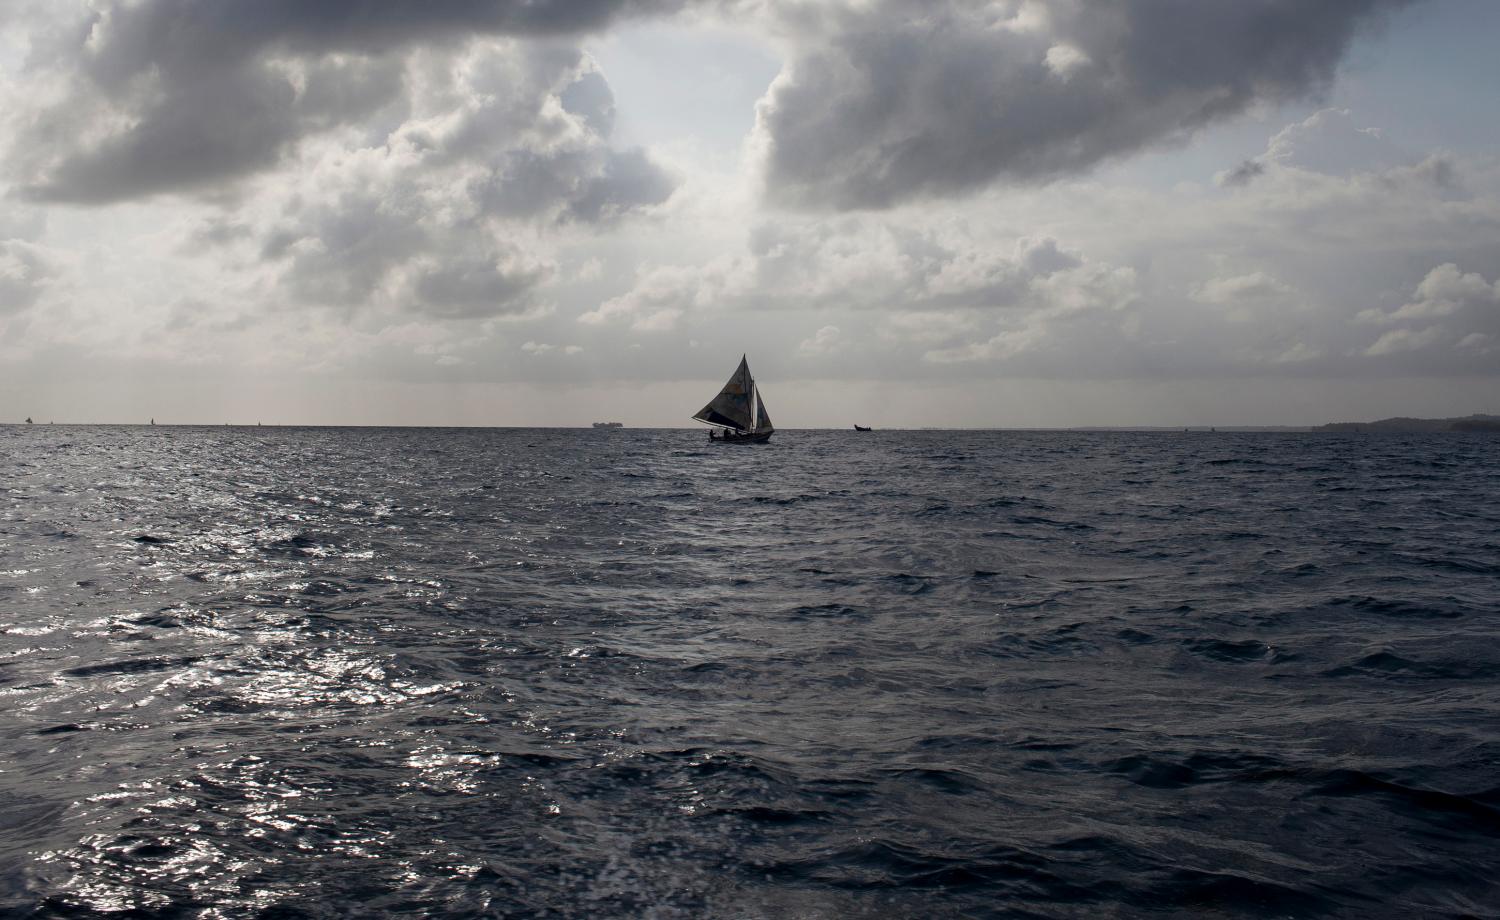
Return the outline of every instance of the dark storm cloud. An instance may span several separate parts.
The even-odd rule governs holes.
[[[132,113],[133,126],[90,147],[65,152],[43,182],[33,190],[39,199],[69,203],[100,204],[164,192],[197,188],[276,165],[290,144],[307,133],[363,118],[397,98],[402,87],[398,60],[362,60],[306,68],[304,88],[299,94],[283,75],[264,67],[243,66],[204,73],[180,82],[164,81],[161,93]]]
[[[846,208],[888,207],[916,197],[957,195],[997,180],[1039,182],[1083,171],[1107,159],[1173,140],[1261,101],[1277,102],[1312,95],[1327,87],[1358,29],[1408,0],[1061,0],[1046,4],[953,4],[914,6],[900,0],[882,0],[833,12],[799,12],[823,38],[804,42],[760,109],[760,128],[767,143],[767,192],[773,199],[792,206]]]
[[[450,0],[413,4],[366,0],[259,0],[250,4],[214,0],[148,0],[142,4],[109,4],[71,29],[55,30],[33,54],[33,66],[58,71],[73,87],[68,99],[31,119],[28,133],[16,145],[11,158],[34,198],[97,205],[168,192],[203,189],[274,167],[303,136],[344,125],[358,124],[379,111],[404,104],[404,51],[419,45],[465,41],[475,36],[564,36],[602,27],[618,17],[671,11],[679,0]],[[613,122],[612,100],[598,75],[572,85],[563,104],[603,135]],[[100,136],[99,126],[113,123],[125,127]]]
[[[104,39],[87,57],[90,68],[101,81],[118,81],[146,67],[161,67],[180,73],[212,70],[278,46],[294,54],[341,51],[365,54],[379,53],[420,43],[455,39],[476,34],[537,36],[576,34],[601,28],[617,17],[670,11],[682,6],[681,0],[427,0],[421,4],[380,0],[256,0],[247,4],[217,0],[150,0],[130,5],[113,3],[95,17],[90,29]]]
[[[1267,171],[1264,164],[1256,160],[1248,159],[1232,169],[1219,174],[1215,177],[1216,183],[1222,187],[1245,187]]]

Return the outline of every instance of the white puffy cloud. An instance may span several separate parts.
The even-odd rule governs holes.
[[[814,335],[802,341],[798,347],[798,353],[806,357],[817,357],[829,354],[839,349],[843,343],[839,327],[832,325],[826,325],[817,330]]]
[[[1286,296],[1292,292],[1289,287],[1261,270],[1253,273],[1225,278],[1215,278],[1205,282],[1193,294],[1194,299],[1204,303],[1221,305],[1264,300]]]
[[[1463,273],[1454,263],[1447,263],[1431,270],[1419,285],[1411,302],[1389,311],[1374,309],[1359,312],[1357,320],[1370,324],[1401,327],[1385,331],[1364,352],[1371,357],[1424,350],[1440,346],[1450,351],[1455,348],[1486,355],[1493,336],[1500,332],[1500,281],[1491,283],[1477,273]]]
[[[1500,282],[1492,284],[1476,273],[1462,273],[1454,263],[1447,263],[1431,270],[1416,289],[1414,300],[1389,313],[1378,315],[1378,322],[1394,322],[1431,320],[1467,313],[1482,315],[1487,312],[1493,312],[1500,303]]]
[[[712,307],[738,295],[743,290],[742,261],[723,258],[700,268],[685,266],[656,266],[642,271],[629,291],[605,301],[597,308],[578,317],[580,323],[597,326],[624,320],[634,329],[640,331],[663,331],[672,329],[687,311]]]
[[[1373,357],[1423,349],[1444,341],[1447,337],[1445,330],[1437,325],[1420,330],[1404,329],[1392,330],[1385,333],[1365,351],[1366,355]]]

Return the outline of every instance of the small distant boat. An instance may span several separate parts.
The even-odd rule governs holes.
[[[26,424],[34,424],[33,420],[31,417],[27,417],[25,421]]]
[[[156,424],[153,417],[152,419],[151,417],[149,424],[153,426]]]
[[[742,356],[739,366],[717,396],[692,418],[712,426],[709,439],[729,443],[766,443],[775,431],[748,365],[746,356]]]
[[[867,432],[872,431],[872,427],[861,426],[857,424],[854,424],[854,430],[861,432]]]
[[[623,423],[615,421],[611,421],[609,422],[596,422],[592,423],[592,427],[596,429],[603,429],[624,428]]]

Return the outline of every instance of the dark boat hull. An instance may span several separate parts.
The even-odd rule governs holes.
[[[751,432],[740,433],[729,431],[724,431],[721,436],[712,440],[723,443],[766,443],[774,432],[763,432],[759,433]]]

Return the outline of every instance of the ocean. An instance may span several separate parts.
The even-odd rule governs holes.
[[[1493,436],[1194,432],[780,431],[767,446],[709,444],[703,431],[0,426],[0,914],[7,917],[1064,918],[1135,917],[1500,917],[1500,461]]]

